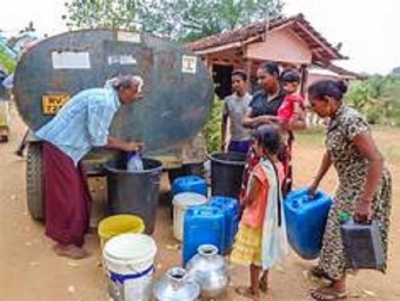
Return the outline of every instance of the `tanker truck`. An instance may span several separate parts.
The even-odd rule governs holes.
[[[145,156],[160,160],[172,181],[176,176],[193,173],[199,174],[206,159],[206,147],[204,138],[200,133],[210,113],[214,93],[211,76],[199,57],[179,44],[150,34],[115,30],[91,29],[68,32],[42,40],[22,56],[15,71],[13,92],[19,114],[30,129],[26,174],[27,202],[30,215],[35,219],[43,219],[42,176],[41,141],[36,138],[33,133],[52,119],[60,108],[74,95],[84,89],[103,86],[107,80],[122,74],[133,74],[142,80],[142,100],[129,106],[122,106],[115,116],[109,134],[131,141],[141,141],[145,143]],[[83,159],[90,176],[104,176],[104,164],[117,154],[113,151],[102,149],[95,149]]]

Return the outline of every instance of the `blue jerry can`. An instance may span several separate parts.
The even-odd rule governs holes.
[[[303,258],[309,260],[314,259],[318,257],[322,246],[322,240],[330,208],[332,204],[332,198],[321,190],[317,191],[315,197],[311,199],[308,193],[308,189],[301,189],[290,192],[285,200],[284,204],[288,238],[290,244],[297,254]]]
[[[197,193],[202,195],[207,196],[207,185],[206,180],[198,176],[186,176],[182,177],[176,178],[172,185],[172,191],[173,195],[175,195],[179,193],[190,192]]]
[[[219,254],[222,254],[224,243],[224,235],[225,217],[224,212],[222,209],[212,206],[203,205],[199,206],[189,207],[185,214],[184,221],[184,231],[182,252],[183,258],[183,265],[185,266],[192,257],[197,254],[198,247],[205,244],[210,244],[215,246],[218,248]]]
[[[209,205],[214,206],[223,210],[225,217],[225,230],[223,252],[226,253],[232,247],[234,240],[236,234],[238,230],[239,218],[239,202],[236,198],[217,196],[211,198]]]

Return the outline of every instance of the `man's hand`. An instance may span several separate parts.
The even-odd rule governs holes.
[[[131,152],[141,151],[144,147],[144,143],[140,142],[128,142],[119,138],[111,136],[109,136],[108,139],[106,147],[108,148],[122,150],[122,151]]]
[[[144,146],[145,146],[144,143],[140,142],[127,142],[124,150],[127,152],[137,152],[143,150]]]
[[[221,152],[225,152],[226,150],[227,145],[228,144],[225,143],[221,144],[220,150]]]

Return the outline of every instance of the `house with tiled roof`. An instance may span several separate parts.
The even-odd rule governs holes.
[[[235,69],[244,69],[251,76],[250,89],[256,84],[255,76],[258,66],[263,62],[269,60],[280,63],[282,68],[295,67],[299,69],[304,77],[302,91],[306,86],[308,69],[312,64],[331,70],[336,73],[342,73],[347,75],[357,76],[340,68],[335,68],[332,61],[347,59],[344,55],[340,53],[339,48],[332,45],[307,21],[303,15],[300,14],[289,18],[280,17],[267,21],[261,21],[233,30],[211,36],[186,44],[186,47],[200,55],[214,76],[214,80],[217,84],[216,93],[222,98],[230,93],[230,73]]]

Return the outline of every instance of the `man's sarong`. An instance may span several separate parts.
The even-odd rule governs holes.
[[[71,244],[82,247],[84,235],[87,231],[89,227],[91,205],[92,201],[88,185],[86,173],[81,162],[76,167],[72,159],[57,148],[48,142],[43,142],[42,147],[43,169],[43,184],[45,213],[46,235],[61,244]]]

